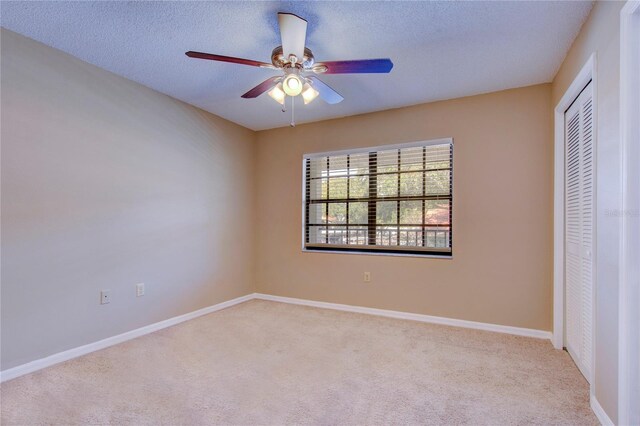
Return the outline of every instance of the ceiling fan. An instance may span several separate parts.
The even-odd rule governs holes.
[[[314,56],[311,50],[305,46],[306,39],[307,21],[293,14],[280,12],[278,16],[282,45],[273,49],[271,56],[271,64],[258,61],[199,52],[191,51],[186,52],[187,57],[234,63],[282,71],[280,75],[271,77],[242,95],[242,98],[256,98],[265,92],[284,107],[287,95],[293,99],[301,94],[305,105],[311,102],[318,96],[329,104],[335,104],[340,102],[344,99],[341,95],[319,79],[315,74],[389,73],[394,65],[389,58],[377,59],[315,62]]]

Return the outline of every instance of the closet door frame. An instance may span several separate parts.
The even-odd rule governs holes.
[[[637,335],[637,325],[640,318],[640,288],[639,284],[640,270],[636,263],[640,252],[640,246],[637,242],[637,236],[640,229],[637,222],[637,215],[640,210],[640,202],[637,164],[640,157],[640,123],[635,119],[640,113],[640,100],[637,95],[640,91],[640,78],[637,71],[640,67],[640,4],[640,0],[628,1],[621,11],[620,58],[620,117],[622,150],[621,154],[622,174],[621,241],[619,304],[619,367],[618,420],[619,424],[635,424],[640,422],[638,397],[640,393],[640,376],[636,362],[640,357],[640,344]]]
[[[565,151],[566,147],[565,134],[565,112],[591,80],[593,91],[593,149],[594,155],[593,164],[594,186],[596,182],[597,166],[597,107],[597,87],[596,56],[595,51],[588,59],[567,90],[554,110],[554,123],[555,127],[554,136],[554,276],[553,280],[554,292],[554,305],[553,334],[552,343],[556,349],[563,349],[565,334],[565,174]],[[593,324],[592,331],[592,356],[589,381],[591,395],[594,395],[594,376],[596,353],[595,349],[596,345],[596,283],[594,278],[593,284],[592,305]],[[596,234],[596,220],[594,220],[593,236],[594,240],[593,261],[593,277],[596,277],[597,253]],[[597,210],[597,193],[594,193],[594,215]]]

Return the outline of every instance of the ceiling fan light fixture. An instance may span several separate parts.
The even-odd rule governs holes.
[[[316,62],[312,52],[306,45],[308,24],[306,20],[294,14],[285,12],[278,12],[278,19],[281,44],[272,50],[271,57],[271,63],[235,57],[192,51],[185,52],[187,57],[220,62],[225,62],[279,71],[279,75],[268,78],[242,95],[242,99],[254,99],[267,92],[271,98],[283,106],[282,111],[286,112],[286,100],[287,96],[291,97],[292,127],[294,124],[293,116],[295,105],[294,98],[301,94],[305,105],[314,101],[316,97],[320,97],[325,103],[332,105],[345,100],[341,95],[314,74],[354,74],[389,73],[393,67],[392,61],[388,58]]]
[[[314,100],[319,94],[319,92],[314,89],[309,83],[305,83],[303,87],[302,95],[304,102],[305,105],[308,104]]]
[[[299,95],[302,91],[303,87],[303,83],[299,76],[295,74],[288,74],[283,81],[282,85],[285,93],[289,96],[293,97]]]
[[[282,89],[282,83],[279,83],[279,84],[269,91],[268,94],[274,100],[284,106],[286,94],[285,93]]]

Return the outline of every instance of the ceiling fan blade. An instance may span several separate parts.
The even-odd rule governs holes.
[[[389,73],[393,67],[393,64],[390,59],[386,58],[382,59],[353,60],[343,61],[335,61],[323,62],[315,64],[313,68],[321,69],[326,66],[325,74],[335,74],[358,73]]]
[[[277,77],[272,77],[264,81],[241,96],[243,98],[255,98],[259,96],[263,93],[271,89],[278,84],[281,78],[280,76],[275,76]]]
[[[278,14],[278,22],[280,30],[284,58],[288,60],[289,56],[292,54],[296,56],[301,63],[304,56],[304,51],[306,39],[307,21],[293,14],[280,12]]]
[[[308,79],[311,83],[312,87],[319,92],[319,96],[326,102],[329,104],[336,104],[345,99],[342,96],[329,86],[316,77],[314,76],[309,76]]]
[[[258,61],[240,58],[232,57],[225,56],[193,51],[189,51],[185,53],[188,57],[225,62],[234,63],[245,65],[266,68],[275,69],[275,67],[271,64],[266,63]]]

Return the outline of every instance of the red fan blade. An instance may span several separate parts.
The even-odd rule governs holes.
[[[280,76],[275,76],[277,77],[272,77],[266,80],[250,90],[241,96],[243,98],[255,98],[277,85],[281,78]]]
[[[321,80],[314,76],[309,76],[308,78],[310,81],[312,88],[318,91],[320,96],[323,100],[329,104],[336,104],[340,102],[344,99],[342,96]]]
[[[258,61],[240,58],[232,57],[199,52],[189,51],[185,53],[188,57],[195,58],[210,60],[233,63],[258,67],[269,68],[276,68],[271,64]]]
[[[393,64],[390,59],[386,58],[382,59],[353,60],[345,61],[335,61],[316,63],[313,68],[321,70],[325,66],[327,70],[323,73],[330,74],[361,73],[389,73],[393,67]]]

